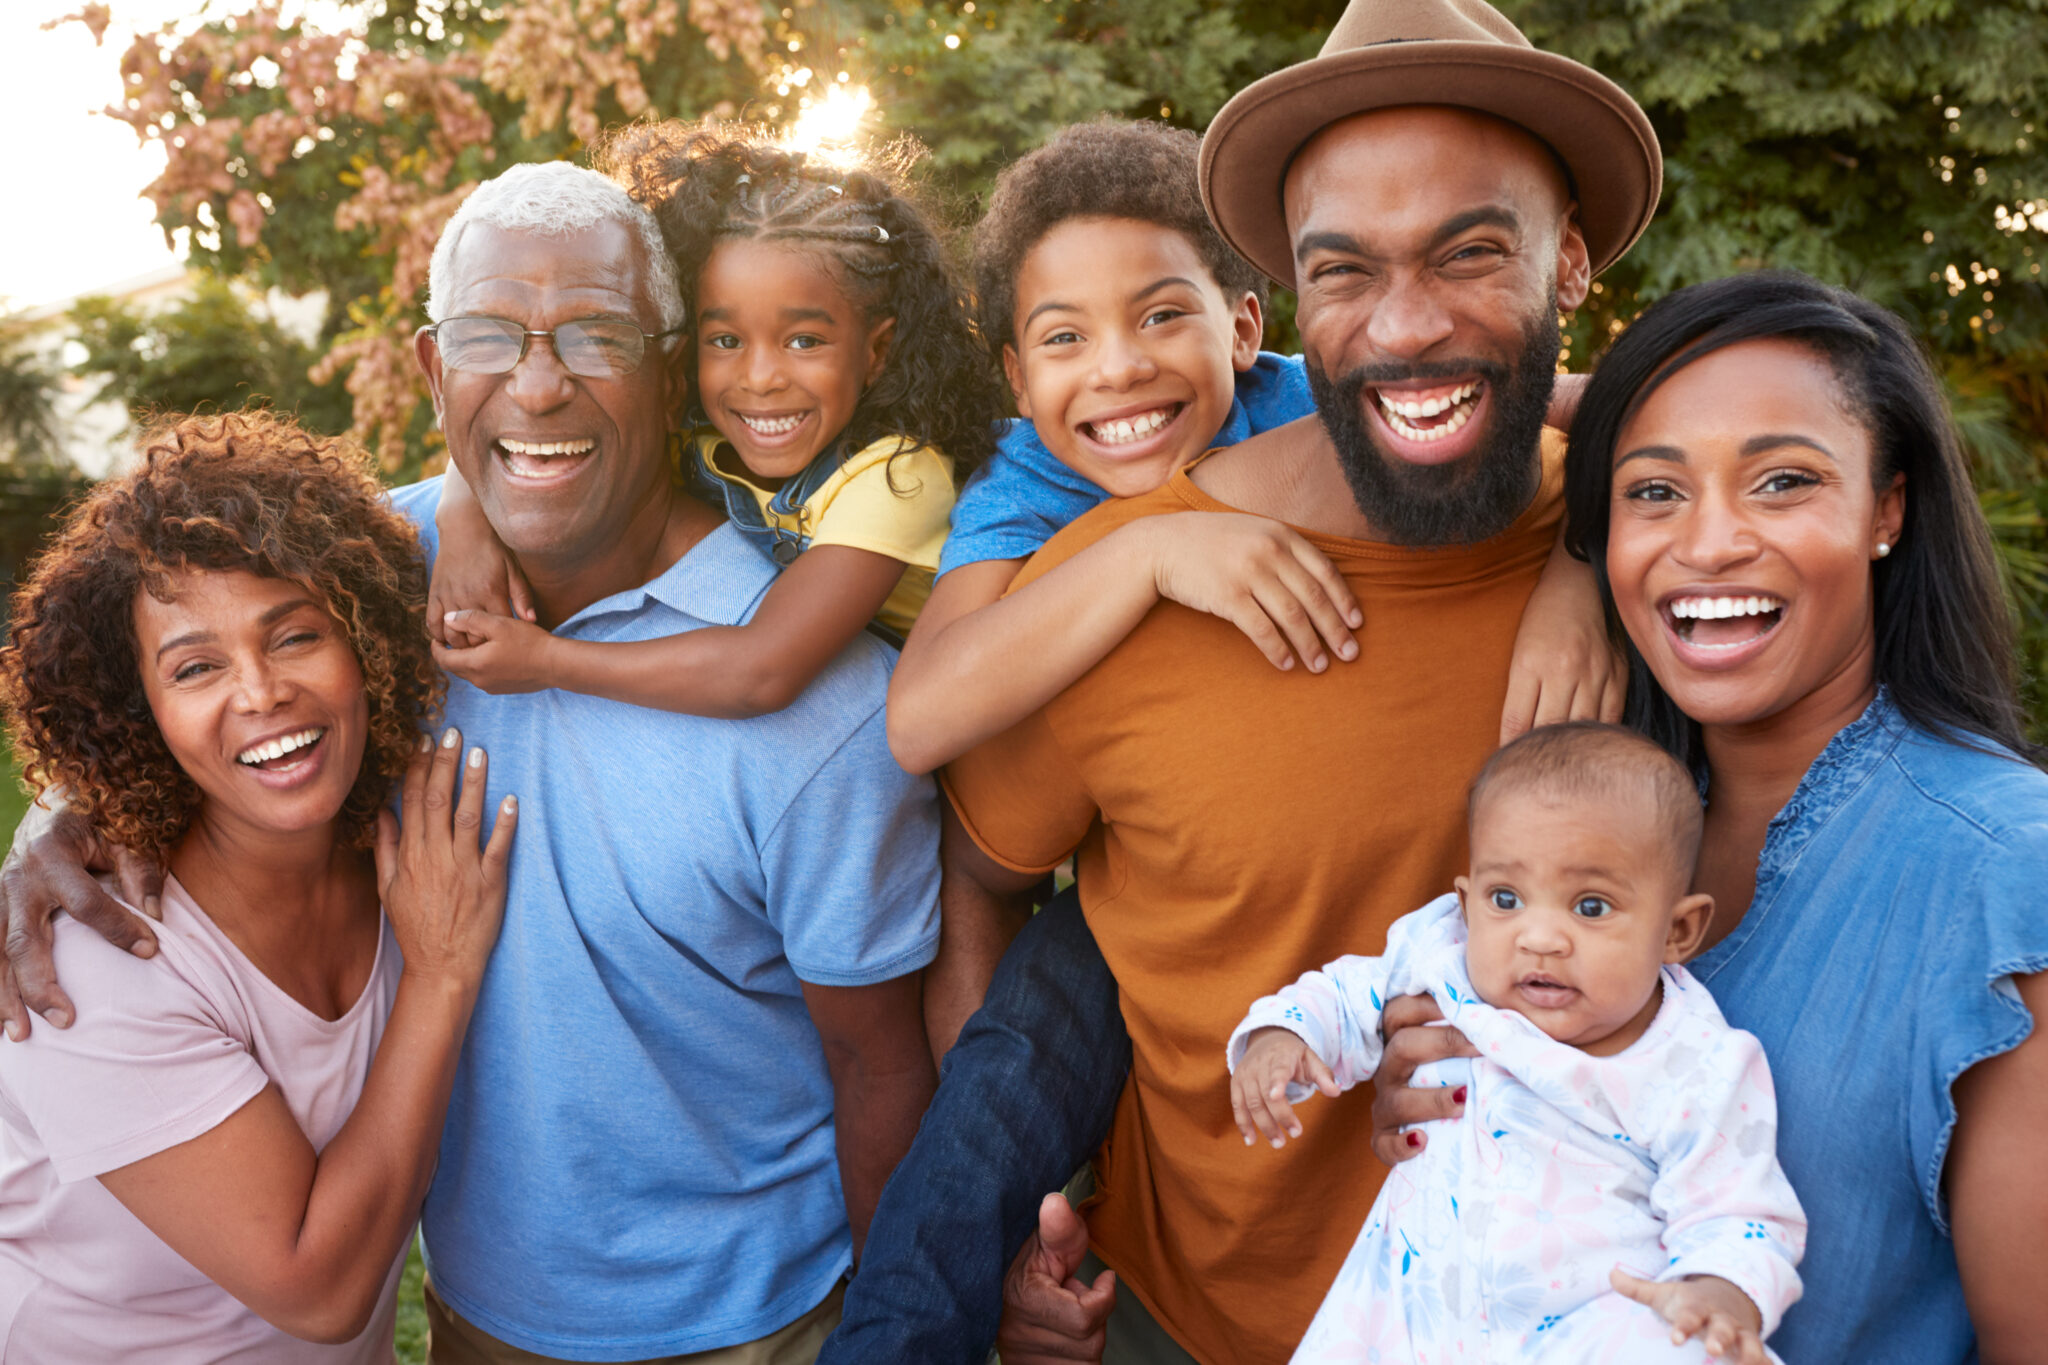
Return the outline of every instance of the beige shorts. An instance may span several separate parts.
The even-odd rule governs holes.
[[[817,1306],[783,1328],[755,1341],[695,1353],[633,1363],[637,1365],[811,1365],[840,1319],[844,1290],[843,1281]],[[429,1329],[428,1365],[559,1365],[558,1359],[533,1353],[499,1340],[453,1312],[435,1293],[430,1280],[423,1289]]]

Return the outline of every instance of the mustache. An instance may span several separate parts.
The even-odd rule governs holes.
[[[1379,362],[1360,365],[1338,376],[1333,382],[1335,387],[1353,394],[1367,387],[1379,387],[1399,383],[1455,382],[1476,376],[1492,387],[1503,386],[1510,376],[1510,368],[1497,362],[1477,360],[1444,360],[1431,362]]]

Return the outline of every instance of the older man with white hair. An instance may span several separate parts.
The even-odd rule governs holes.
[[[743,722],[671,714],[560,691],[494,697],[452,681],[444,719],[492,755],[490,784],[523,800],[504,927],[477,1002],[423,1219],[435,1365],[548,1361],[809,1361],[838,1317],[840,1291],[883,1183],[910,1140],[935,1084],[921,1022],[919,974],[938,946],[935,789],[893,763],[883,730],[890,652],[863,635],[787,710]],[[604,176],[556,162],[516,167],[476,190],[446,227],[432,261],[430,317],[416,344],[452,460],[531,585],[541,624],[565,636],[621,641],[744,622],[774,578],[769,560],[671,479],[666,437],[688,394],[678,345],[684,304],[653,218]],[[65,888],[10,895],[22,947],[48,930],[25,906],[59,901],[78,918],[112,924],[75,877]],[[396,491],[433,555],[441,479]],[[47,970],[16,955],[26,997],[48,1017]]]
[[[883,726],[889,652],[862,637],[788,710],[746,722],[698,718],[556,691],[494,697],[453,681],[447,719],[495,756],[495,777],[524,800],[505,928],[480,997],[423,1223],[434,1298],[435,1361],[639,1360],[732,1347],[718,1360],[808,1359],[836,1315],[836,1291],[888,1172],[909,1142],[934,1083],[923,1038],[917,972],[937,950],[936,806],[930,784],[907,777],[890,758]],[[542,625],[582,639],[641,639],[745,621],[774,577],[767,559],[671,479],[666,436],[688,393],[674,336],[684,318],[673,269],[651,217],[603,176],[560,163],[515,168],[475,192],[449,224],[437,249],[418,354],[453,461],[531,585]],[[438,480],[394,495],[420,521],[431,554]]]

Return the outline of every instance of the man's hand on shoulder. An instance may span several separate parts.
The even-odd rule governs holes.
[[[157,863],[101,840],[88,821],[71,811],[34,806],[23,820],[12,849],[0,867],[0,913],[5,919],[5,943],[0,952],[0,1019],[9,1038],[18,1042],[30,1035],[32,1010],[56,1028],[69,1027],[76,1011],[57,981],[53,959],[54,917],[60,911],[94,929],[111,942],[140,957],[152,956],[158,948],[151,926],[106,893],[93,874],[114,872],[123,896],[153,920],[160,918],[163,871]]]
[[[1003,1365],[1040,1365],[1053,1362],[1101,1362],[1105,1348],[1106,1325],[1116,1298],[1115,1272],[1104,1270],[1091,1287],[1075,1276],[1088,1248],[1086,1225],[1061,1194],[1051,1194],[1041,1204],[1039,1227],[1012,1263],[1004,1282],[1004,1307],[997,1345]]]

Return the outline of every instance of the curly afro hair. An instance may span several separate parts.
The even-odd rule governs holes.
[[[907,140],[866,159],[863,168],[841,171],[775,145],[770,132],[742,124],[666,122],[634,124],[615,132],[597,151],[594,163],[654,213],[681,277],[685,299],[693,306],[701,272],[720,241],[747,237],[816,250],[833,262],[850,301],[871,321],[894,317],[896,326],[883,370],[862,396],[845,430],[845,448],[853,451],[892,436],[902,438],[905,452],[924,445],[950,457],[960,479],[992,455],[1006,391],[974,333],[972,304],[940,237],[904,186],[905,172],[920,152]]]
[[[376,814],[407,762],[421,723],[438,705],[442,683],[431,657],[423,618],[427,571],[411,523],[391,508],[363,450],[345,441],[312,436],[284,417],[253,411],[222,416],[166,418],[144,435],[140,468],[96,487],[72,513],[13,600],[10,640],[0,651],[0,695],[27,778],[39,791],[62,784],[70,808],[88,818],[103,838],[160,857],[183,835],[199,808],[202,793],[169,753],[145,694],[133,625],[138,593],[170,601],[173,575],[186,570],[240,571],[302,584],[326,603],[345,631],[364,675],[370,726],[361,770],[339,816],[349,844],[366,848],[374,839]]]
[[[1052,230],[1072,218],[1129,218],[1179,232],[1193,245],[1226,298],[1234,302],[1248,292],[1266,303],[1266,277],[1232,250],[1214,228],[1202,204],[1198,183],[1199,137],[1192,132],[1158,122],[1105,118],[1064,128],[1048,143],[1014,162],[998,176],[988,209],[975,232],[973,263],[982,336],[995,357],[1015,341],[1016,283],[1027,254]]]

